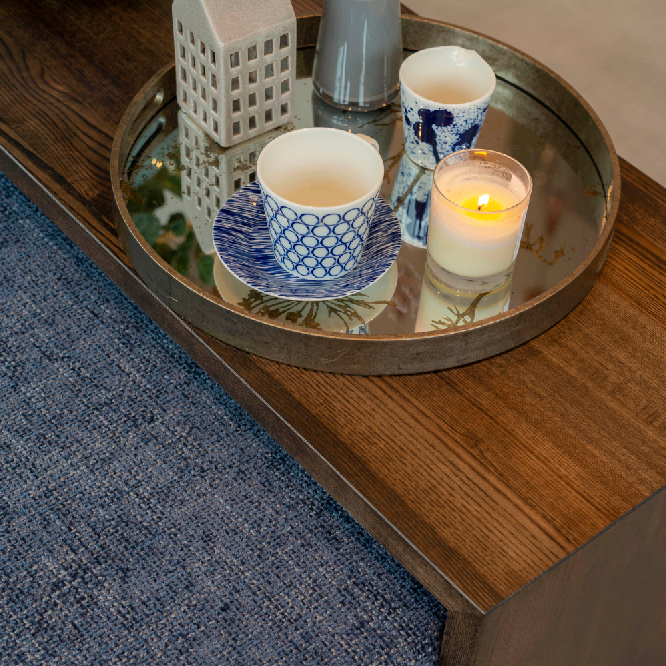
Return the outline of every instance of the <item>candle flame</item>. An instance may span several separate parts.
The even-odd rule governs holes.
[[[483,206],[487,204],[488,204],[490,198],[488,194],[484,194],[479,197],[478,202],[478,210],[480,211],[482,207]]]

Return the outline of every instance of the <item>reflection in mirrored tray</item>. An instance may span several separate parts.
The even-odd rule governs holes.
[[[327,105],[314,94],[311,76],[300,76],[295,87],[295,122],[227,149],[217,145],[171,100],[138,139],[126,165],[123,189],[126,205],[138,230],[160,257],[183,276],[209,293],[258,316],[296,326],[354,334],[400,334],[446,329],[479,321],[523,304],[556,285],[577,267],[594,247],[604,224],[605,195],[597,169],[587,151],[567,126],[537,101],[499,79],[477,146],[506,153],[521,162],[533,177],[533,191],[512,281],[501,293],[488,294],[466,301],[453,294],[444,294],[424,278],[432,172],[412,163],[405,154],[399,101],[379,111],[364,113],[345,112]],[[378,143],[386,170],[382,193],[401,223],[403,243],[395,264],[383,279],[361,294],[319,303],[283,301],[250,289],[228,273],[216,256],[212,238],[212,227],[218,210],[230,195],[256,179],[256,162],[261,151],[273,138],[294,128],[331,127],[372,136]],[[298,51],[298,72],[310,72],[313,54],[311,48]]]
[[[216,256],[214,260],[214,275],[215,285],[220,295],[225,301],[236,304],[246,311],[266,317],[272,320],[314,330],[359,334],[367,333],[367,327],[386,307],[392,305],[391,298],[397,286],[398,270],[397,262],[377,281],[361,292],[352,295],[334,299],[319,301],[303,301],[287,300],[268,295],[248,286],[236,278]]]

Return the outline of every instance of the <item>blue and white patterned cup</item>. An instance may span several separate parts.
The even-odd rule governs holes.
[[[323,128],[310,128],[291,132],[272,141],[261,153],[256,168],[276,260],[289,274],[309,279],[330,280],[346,274],[357,265],[367,239],[384,173],[383,162],[372,139],[335,129]]]
[[[433,170],[440,161],[453,152],[474,147],[487,111],[496,83],[495,75],[491,67],[474,51],[455,46],[443,46],[418,51],[405,59],[400,70],[400,78],[405,146],[408,156],[419,165]]]

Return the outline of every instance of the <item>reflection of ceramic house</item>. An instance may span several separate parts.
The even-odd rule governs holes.
[[[296,20],[290,0],[175,0],[172,4],[178,101],[181,107],[220,144],[226,146],[234,145],[292,120],[293,110],[292,96],[294,87],[296,63]]]
[[[178,117],[179,142],[181,161],[181,193],[186,216],[190,219],[202,251],[207,254],[214,252],[212,237],[212,227],[219,208],[223,205],[227,198],[242,187],[256,180],[256,163],[262,149],[274,138],[288,129],[280,128],[226,149],[218,147],[189,116],[179,110]]]

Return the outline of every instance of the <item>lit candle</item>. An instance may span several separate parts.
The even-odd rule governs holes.
[[[531,191],[531,179],[524,167],[510,157],[491,151],[468,150],[452,154],[439,163],[434,176],[427,247],[428,251],[428,265],[432,273],[442,282],[458,289],[464,288],[473,293],[497,288],[510,278],[519,245]]]

